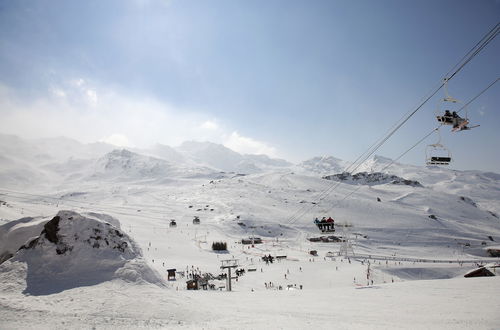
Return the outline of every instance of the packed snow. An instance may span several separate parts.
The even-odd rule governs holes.
[[[115,150],[107,144],[84,145],[68,139],[26,140],[12,136],[0,136],[0,328],[187,328],[248,329],[258,327],[290,329],[317,328],[423,328],[450,329],[465,328],[492,329],[500,324],[499,276],[464,278],[465,274],[484,266],[495,276],[500,270],[498,257],[493,257],[489,251],[497,250],[500,239],[500,175],[475,171],[461,171],[396,163],[382,172],[391,160],[376,156],[358,169],[360,180],[332,181],[323,177],[343,173],[350,163],[331,157],[319,157],[294,165],[285,161],[239,154],[217,144],[190,142],[175,148],[160,145],[148,150]],[[320,232],[313,222],[314,217],[333,216],[337,231],[327,234]],[[220,265],[234,261],[231,293]],[[207,285],[207,290],[187,290],[187,281],[197,278]],[[212,251],[213,242],[227,242],[227,251]],[[328,235],[339,239],[315,242],[308,239]],[[168,269],[175,269],[175,279],[168,280]]]

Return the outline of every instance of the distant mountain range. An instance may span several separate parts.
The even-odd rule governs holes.
[[[11,135],[0,135],[0,177],[5,184],[13,183],[18,184],[24,182],[28,184],[45,180],[85,178],[96,179],[145,179],[160,178],[172,176],[185,177],[214,174],[222,172],[245,174],[257,173],[271,169],[290,167],[294,165],[282,159],[274,159],[264,155],[242,155],[222,145],[208,142],[199,142],[189,141],[175,148],[169,146],[158,144],[148,149],[139,149],[135,148],[119,149],[115,146],[104,143],[85,144],[64,137],[47,139],[27,140]]]
[[[293,164],[285,160],[271,158],[265,155],[242,155],[222,145],[209,142],[185,142],[176,148],[159,144],[147,149],[118,149],[112,145],[104,143],[84,144],[66,137],[30,140],[11,135],[0,134],[0,180],[2,188],[31,188],[42,185],[52,187],[67,183],[96,182],[147,182],[156,184],[193,178],[204,178],[213,180],[240,175],[272,173],[296,173],[302,175],[340,181],[344,183],[349,183],[369,185],[391,183],[407,184],[428,187],[435,191],[462,196],[482,201],[482,205],[498,214],[498,197],[500,174],[477,171],[459,171],[437,167],[425,167],[396,163],[392,164],[392,159],[380,156],[372,157],[356,169],[356,174],[341,174],[349,168],[350,163],[332,156],[315,157],[297,164]]]

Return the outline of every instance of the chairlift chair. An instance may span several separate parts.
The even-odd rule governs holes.
[[[426,165],[449,165],[452,159],[451,153],[449,149],[439,143],[435,143],[437,144],[432,144],[427,146],[426,151]]]
[[[469,122],[467,115],[467,107],[465,106],[461,107],[457,109],[458,105],[464,104],[459,100],[454,98],[449,95],[447,86],[448,78],[445,78],[443,87],[445,92],[445,98],[441,99],[436,110],[436,117],[437,121],[444,125],[452,125],[452,132],[458,132],[464,130],[469,130],[472,128],[478,127],[480,125],[471,126],[473,127],[467,126]],[[457,114],[463,109],[465,111],[465,115],[463,118]],[[442,107],[446,108],[443,113]]]
[[[317,217],[314,221],[315,224],[321,232],[335,232],[335,224],[334,220],[330,217],[329,219],[326,219],[326,217],[323,217],[320,221]]]

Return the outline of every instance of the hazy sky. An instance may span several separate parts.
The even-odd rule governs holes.
[[[354,160],[420,101],[440,80],[500,19],[500,1],[415,0],[275,1],[271,0],[153,1],[146,0],[124,1],[0,1],[0,132],[29,137],[68,136],[84,142],[103,140],[117,144],[142,147],[157,143],[175,146],[185,140],[214,141],[243,153],[261,153],[297,161],[320,155],[331,155],[347,160]],[[442,130],[442,142],[453,152],[453,168],[500,171],[500,86],[500,82],[468,108],[470,121],[482,125],[474,130],[451,134],[448,127]],[[451,96],[467,101],[500,76],[500,38],[497,38],[449,83]],[[434,115],[439,100],[436,96],[390,140],[377,154],[395,158],[436,126]],[[438,141],[436,135],[400,160],[407,163],[424,164],[425,145]]]

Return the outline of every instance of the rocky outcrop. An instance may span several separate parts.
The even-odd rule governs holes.
[[[328,180],[337,181],[350,184],[373,185],[387,184],[388,183],[398,185],[406,185],[414,187],[424,187],[417,181],[409,180],[399,177],[395,175],[391,175],[379,172],[370,173],[364,172],[360,172],[355,174],[351,174],[345,171],[344,173],[332,175],[324,176],[323,178]]]

